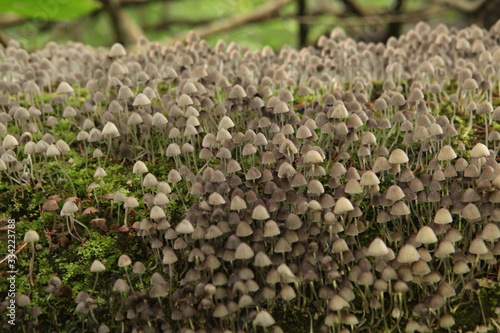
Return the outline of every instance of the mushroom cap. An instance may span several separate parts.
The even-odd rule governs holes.
[[[346,197],[342,197],[338,199],[334,207],[334,212],[336,215],[340,215],[354,210],[354,208],[352,204],[349,199],[345,198]]]
[[[254,320],[254,323],[256,326],[267,327],[271,326],[275,324],[275,321],[271,314],[265,310],[261,310],[257,315]]]
[[[250,246],[247,243],[243,242],[237,246],[237,247],[235,251],[235,259],[245,260],[254,257],[254,252]]]
[[[388,158],[389,163],[394,164],[399,164],[406,163],[410,160],[409,159],[406,153],[402,150],[398,148],[399,149],[395,149],[390,155],[389,160]]]
[[[130,289],[129,285],[127,283],[124,279],[117,279],[114,284],[113,287],[113,291],[123,293],[128,292]]]
[[[124,254],[118,258],[118,266],[120,267],[124,267],[128,266],[132,264],[130,257]]]
[[[183,219],[175,228],[175,232],[176,232],[179,234],[189,234],[193,232],[194,230],[194,228],[190,221]]]
[[[379,179],[374,172],[373,172],[369,170],[364,172],[361,178],[360,183],[361,186],[372,186],[380,184],[380,180]]]
[[[406,244],[400,249],[397,257],[397,261],[401,263],[412,263],[417,261],[420,259],[420,255],[414,246],[409,244]]]
[[[96,273],[102,272],[106,270],[106,269],[104,265],[101,261],[95,259],[90,268],[90,270],[91,272]]]
[[[304,163],[307,165],[315,164],[319,164],[323,162],[323,158],[319,152],[315,150],[309,150],[304,156]]]
[[[438,241],[436,236],[434,232],[430,227],[426,226],[423,226],[418,232],[416,238],[417,241],[423,244],[430,244],[435,243]]]
[[[63,216],[69,216],[77,212],[78,212],[79,209],[77,205],[72,201],[69,200],[65,202],[61,210],[60,215]]]
[[[133,106],[146,106],[151,105],[151,102],[149,98],[143,93],[139,93],[135,98],[133,104]]]
[[[120,135],[120,133],[116,125],[111,122],[107,122],[104,126],[102,133],[103,137],[108,138],[112,138],[119,137]]]
[[[67,83],[68,82],[62,81],[59,85],[56,91],[57,94],[72,94],[74,93],[74,89]]]
[[[148,169],[144,162],[140,161],[138,161],[134,164],[133,171],[131,171],[135,174],[137,173],[142,174],[148,172]]]
[[[378,257],[383,256],[389,253],[389,249],[387,247],[385,243],[381,238],[377,237],[370,244],[367,251],[367,254],[371,256]]]
[[[488,249],[483,239],[477,238],[475,238],[471,243],[469,247],[469,252],[478,255],[483,255],[487,253],[488,251]]]
[[[233,86],[230,91],[229,96],[230,99],[240,99],[246,97],[247,97],[247,95],[245,91],[240,85],[237,84]]]
[[[450,212],[445,208],[440,208],[436,213],[434,218],[434,222],[438,224],[447,224],[452,222],[454,220],[453,219]]]
[[[470,157],[473,158],[478,159],[482,157],[489,157],[490,155],[490,153],[488,149],[485,145],[481,143],[477,143],[473,148],[470,153]]]
[[[126,51],[123,45],[119,43],[114,43],[116,44],[113,44],[108,55],[108,56],[113,58],[122,57],[126,56]]]
[[[33,230],[28,230],[25,235],[24,238],[24,242],[29,243],[33,243],[38,241],[39,240],[39,236],[37,232]]]
[[[330,298],[328,305],[329,309],[333,311],[339,311],[345,308],[350,308],[350,304],[341,296],[338,294],[337,294]]]
[[[442,147],[438,155],[438,160],[443,161],[447,161],[455,159],[457,156],[455,152],[451,146],[447,145],[446,145]]]
[[[51,212],[59,210],[59,207],[56,200],[52,199],[49,199],[45,201],[42,207],[43,210],[46,211]]]
[[[270,215],[268,211],[264,205],[257,205],[253,210],[252,214],[252,218],[256,220],[266,220],[270,218]]]

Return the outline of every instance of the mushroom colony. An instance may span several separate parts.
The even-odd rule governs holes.
[[[496,160],[500,145],[500,108],[496,108],[500,77],[500,21],[488,31],[473,25],[462,30],[419,23],[405,35],[378,44],[353,41],[340,29],[320,38],[317,44],[300,50],[285,46],[277,53],[269,47],[253,51],[241,45],[219,41],[214,48],[191,32],[183,43],[167,46],[142,39],[133,51],[116,44],[109,50],[73,43],[58,45],[52,42],[39,51],[27,52],[14,41],[0,51],[0,166],[2,187],[12,198],[42,199],[38,212],[44,216],[44,227],[18,235],[26,263],[24,292],[16,296],[18,328],[43,332],[67,330],[101,332],[293,332],[283,324],[294,315],[305,319],[308,332],[368,332],[493,331],[500,329],[498,294],[500,242],[500,166]],[[71,289],[72,280],[39,270],[39,250],[57,247],[56,257],[71,248],[80,250],[102,233],[118,244],[135,240],[135,251],[122,246],[121,255],[111,262],[103,252],[78,262],[93,277],[78,289]],[[476,322],[464,322],[464,308],[477,310]],[[72,313],[73,323],[58,322],[58,315]],[[16,223],[28,230],[31,217],[23,217]],[[35,302],[30,293],[42,287]],[[6,317],[2,317],[2,329],[9,330]]]

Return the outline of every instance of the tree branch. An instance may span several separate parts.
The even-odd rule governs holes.
[[[488,3],[488,0],[467,1],[459,0],[442,0],[436,2],[440,4],[467,14],[471,14],[479,12],[484,5]]]
[[[364,10],[363,11],[362,6],[358,5],[356,1],[354,0],[342,0],[343,3],[346,7],[347,11],[357,16],[366,16],[366,14]]]
[[[441,15],[444,11],[442,7],[434,7],[429,9],[404,12],[397,15],[390,13],[369,15],[362,17],[348,17],[342,18],[338,17],[332,18],[331,16],[323,17],[327,20],[322,20],[320,16],[314,15],[310,15],[299,17],[296,15],[282,15],[278,18],[285,19],[290,19],[297,20],[304,24],[313,25],[336,26],[341,25],[349,27],[368,25],[377,25],[386,24],[394,22],[414,22],[429,19]]]
[[[171,26],[179,25],[196,26],[205,25],[213,23],[216,19],[207,19],[195,20],[186,18],[181,19],[177,19],[173,18],[172,19],[168,19],[162,20],[162,21],[155,24],[145,26],[143,30],[162,30],[167,29]]]
[[[202,39],[219,33],[234,29],[247,24],[268,20],[277,17],[279,9],[292,1],[293,0],[276,0],[257,8],[251,12],[220,20],[194,30]],[[172,38],[168,38],[162,42],[172,44],[176,42],[185,40],[186,33]]]

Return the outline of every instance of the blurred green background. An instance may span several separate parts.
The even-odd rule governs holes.
[[[183,38],[188,31],[194,29],[213,46],[220,39],[227,41],[237,41],[241,45],[248,45],[252,50],[268,45],[277,51],[284,43],[296,47],[314,44],[322,34],[327,34],[336,26],[343,27],[349,35],[359,40],[379,42],[384,41],[391,35],[398,35],[409,29],[420,19],[433,24],[443,23],[459,27],[474,23],[488,29],[499,17],[500,0],[297,0],[15,0],[0,0],[0,42],[6,44],[10,38],[17,40],[27,49],[40,48],[52,39],[60,44],[70,40],[78,41],[94,46],[109,46],[116,42],[131,45],[135,44],[140,36],[145,35],[149,40],[171,43]]]

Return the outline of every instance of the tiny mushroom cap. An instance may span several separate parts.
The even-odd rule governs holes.
[[[405,244],[400,250],[397,257],[397,261],[404,264],[405,263],[412,263],[417,261],[420,259],[420,255],[414,246],[410,244]]]
[[[189,234],[193,232],[194,230],[194,228],[190,221],[186,220],[182,220],[175,228],[175,232],[176,232],[179,234]]]
[[[101,167],[98,167],[95,172],[94,175],[95,178],[103,178],[103,177],[107,176],[107,174],[105,170]]]
[[[488,249],[483,239],[479,238],[475,238],[471,243],[469,247],[469,252],[478,255],[483,255],[487,253],[488,251]]]
[[[106,269],[102,262],[98,260],[94,260],[94,261],[91,266],[90,269],[91,272],[96,273],[105,271]]]
[[[151,102],[149,98],[143,93],[139,93],[135,98],[133,104],[133,106],[147,106],[151,104]]]
[[[265,220],[270,218],[270,215],[268,211],[264,205],[257,205],[254,209],[252,213],[252,218],[256,220]]]
[[[323,162],[323,159],[321,155],[318,151],[314,150],[309,150],[304,156],[304,163],[307,165],[314,164],[318,164]]]
[[[377,237],[370,244],[367,251],[367,254],[371,256],[378,257],[383,256],[389,253],[389,250],[384,242],[381,238]]]
[[[417,234],[416,238],[417,242],[419,242],[423,244],[430,244],[435,243],[438,241],[436,236],[433,230],[428,226],[425,226],[421,228]]]
[[[43,210],[46,211],[51,212],[59,210],[59,207],[56,200],[52,199],[49,199],[45,201],[42,207]]]
[[[447,224],[452,222],[453,220],[451,213],[445,208],[440,208],[436,213],[434,218],[434,222],[437,224]]]
[[[148,169],[144,162],[141,161],[137,161],[134,165],[133,169],[133,173],[135,174],[139,173],[140,174],[147,173],[148,171]]]
[[[500,230],[498,226],[496,224],[492,223],[488,223],[483,229],[480,236],[482,239],[493,242],[500,238]]]
[[[256,326],[267,327],[271,326],[276,323],[275,322],[274,318],[265,310],[261,310],[257,315],[254,320],[254,323]]]
[[[118,266],[120,267],[124,267],[128,266],[132,264],[130,257],[124,254],[118,258]]]
[[[216,318],[221,318],[226,316],[230,313],[229,312],[227,308],[224,304],[225,303],[218,303],[213,312],[213,316]]]
[[[247,243],[243,242],[237,246],[235,253],[235,259],[245,260],[246,259],[250,259],[254,256],[254,252],[250,246]]]
[[[230,91],[229,96],[230,99],[240,99],[246,97],[247,95],[245,91],[240,85],[237,84],[233,86]]]
[[[395,149],[391,154],[388,161],[392,164],[399,164],[406,163],[410,160],[409,159],[406,153],[402,150],[398,148],[399,149]]]
[[[3,140],[2,146],[7,149],[19,145],[18,141],[13,135],[9,134],[6,134]]]
[[[154,220],[159,220],[165,217],[166,216],[164,211],[161,207],[157,206],[154,206],[151,210],[150,214],[150,218]]]
[[[24,242],[29,243],[33,243],[38,241],[39,240],[39,236],[37,232],[33,230],[28,230],[30,231],[27,231],[24,237]]]
[[[341,197],[336,203],[334,209],[334,213],[338,215],[345,214],[343,213],[349,212],[354,210],[354,208],[351,202],[347,198],[343,197]]]
[[[119,131],[115,124],[114,124],[111,122],[107,122],[104,127],[102,131],[102,133],[103,137],[108,138],[112,138],[119,137],[120,135]]]
[[[16,302],[19,306],[24,307],[29,306],[27,305],[31,304],[31,300],[30,300],[29,296],[22,294],[24,295],[19,295],[16,300]]]
[[[254,262],[254,266],[259,267],[266,267],[271,265],[272,263],[271,259],[269,257],[265,252],[261,251],[255,255]]]
[[[400,186],[396,185],[393,185],[388,188],[386,193],[386,197],[388,200],[395,201],[402,200],[405,196],[405,195],[403,191]]]
[[[377,185],[381,182],[380,181],[374,172],[373,172],[369,170],[364,172],[361,178],[360,183],[361,186],[372,186]]]
[[[212,205],[216,206],[225,204],[226,202],[222,196],[219,193],[215,192],[209,196],[208,201],[209,204]]]
[[[60,215],[63,216],[70,216],[77,212],[79,210],[77,205],[72,201],[69,200],[65,202],[61,210]]]
[[[455,325],[455,321],[452,315],[448,314],[443,314],[440,319],[439,321],[439,325],[441,328],[448,329],[454,326]]]
[[[120,57],[124,57],[127,54],[125,49],[122,44],[118,43],[114,43],[116,44],[113,44],[108,55],[112,58]]]
[[[236,197],[235,195],[231,201],[230,207],[231,208],[229,209],[238,211],[243,210],[247,208],[247,204],[246,204],[245,200],[240,197],[236,195]]]
[[[156,284],[152,286],[149,291],[149,295],[154,298],[159,298],[168,296],[168,293],[164,285],[160,284]]]
[[[470,157],[473,158],[478,159],[482,157],[486,157],[490,156],[490,152],[487,147],[483,144],[481,143],[477,143],[473,148],[470,153]]]
[[[123,293],[127,292],[131,289],[130,288],[127,282],[123,279],[117,279],[114,284],[113,287],[113,291]]]
[[[330,310],[335,311],[339,311],[345,308],[350,308],[350,304],[341,296],[338,294],[337,294],[330,298],[328,307],[329,307]]]
[[[455,159],[457,156],[455,152],[451,146],[447,145],[446,145],[442,147],[438,155],[438,160],[442,161],[446,161]]]
[[[59,85],[56,91],[57,94],[70,94],[74,93],[74,89],[66,82],[62,81]]]

